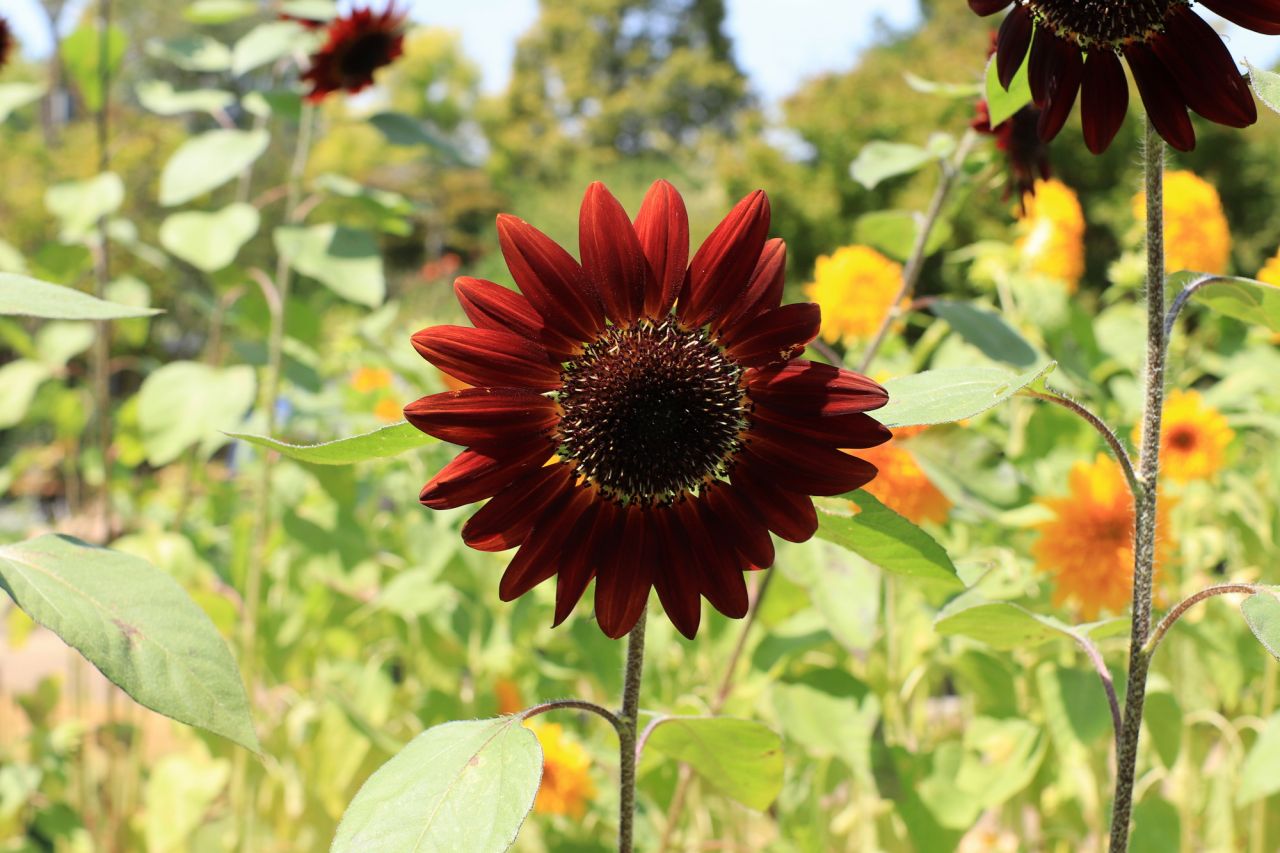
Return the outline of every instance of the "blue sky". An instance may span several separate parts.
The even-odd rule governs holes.
[[[918,17],[914,0],[785,0],[785,13],[780,14],[781,0],[728,0],[728,31],[733,38],[739,62],[767,101],[774,102],[794,90],[803,80],[826,71],[849,68],[861,50],[874,41],[880,24],[904,28]],[[506,83],[516,39],[533,24],[537,13],[537,0],[409,0],[414,19],[459,31],[467,52],[481,66],[487,91],[500,91]],[[38,54],[47,51],[48,39],[42,28],[36,0],[1,0],[24,46]],[[1280,40],[1229,27],[1227,34],[1230,47],[1238,58],[1247,57],[1255,63],[1268,66],[1280,58]],[[73,19],[77,8],[71,8],[67,17]],[[72,5],[81,8],[85,0]]]

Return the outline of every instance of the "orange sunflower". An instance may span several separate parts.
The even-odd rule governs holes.
[[[918,525],[925,522],[939,523],[946,522],[952,503],[930,480],[914,456],[902,443],[922,431],[924,427],[895,429],[893,439],[888,443],[861,451],[860,455],[878,469],[877,478],[863,488],[884,504]]]
[[[1161,436],[1160,459],[1162,469],[1172,479],[1179,482],[1209,478],[1223,466],[1226,448],[1235,436],[1221,412],[1206,404],[1197,390],[1185,391],[1178,389],[1171,392],[1166,400]],[[1134,428],[1133,439],[1136,445],[1141,440],[1141,424]]]
[[[537,736],[543,752],[544,762],[542,778],[533,809],[540,814],[562,815],[580,820],[585,813],[587,804],[597,793],[589,773],[590,759],[585,749],[577,742],[568,738],[559,724],[530,722],[526,724]]]

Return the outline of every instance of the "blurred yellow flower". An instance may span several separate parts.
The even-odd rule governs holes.
[[[1069,601],[1076,602],[1083,618],[1092,620],[1102,611],[1120,612],[1131,602],[1134,558],[1133,546],[1134,516],[1132,500],[1119,464],[1100,453],[1094,462],[1077,462],[1069,474],[1069,495],[1061,498],[1042,498],[1037,501],[1054,513],[1055,519],[1038,525],[1039,538],[1031,550],[1038,568],[1054,576],[1054,603],[1059,606]],[[1161,501],[1158,518],[1157,568],[1169,554],[1168,501]]]
[[[926,522],[941,523],[946,521],[952,503],[930,480],[909,450],[900,443],[921,430],[894,430],[894,439],[877,447],[858,450],[857,455],[876,466],[879,474],[863,488],[887,506],[917,524]]]
[[[831,255],[818,256],[815,266],[814,281],[804,287],[806,295],[820,305],[822,314],[822,337],[832,344],[846,338],[868,338],[876,333],[901,289],[903,270],[901,266],[868,246],[854,245],[840,248]]]
[[[502,715],[512,714],[524,708],[523,700],[518,685],[512,680],[508,678],[498,678],[494,684],[494,692],[496,697],[498,713]]]
[[[1269,284],[1280,286],[1280,250],[1278,250],[1276,255],[1267,262],[1257,276],[1257,280]]]
[[[1227,269],[1231,243],[1229,228],[1219,194],[1213,185],[1189,171],[1172,171],[1165,174],[1164,191],[1166,272],[1189,270],[1221,275]],[[1140,193],[1134,197],[1132,205],[1135,218],[1143,222],[1146,216],[1145,193]]]
[[[567,738],[560,724],[530,722],[526,724],[537,736],[542,748],[544,759],[543,777],[534,804],[535,811],[542,814],[563,815],[579,819],[585,814],[587,802],[596,795],[596,790],[588,772],[590,761],[589,756],[580,744]]]
[[[364,394],[390,387],[392,380],[392,374],[387,368],[381,368],[361,367],[353,373],[350,384],[357,393]]]
[[[1060,180],[1037,180],[1034,193],[1026,193],[1020,224],[1023,234],[1017,245],[1020,256],[1026,267],[1033,272],[1063,281],[1074,294],[1085,268],[1085,250],[1084,245],[1085,223],[1082,207],[1075,192]]]
[[[384,422],[391,423],[404,419],[403,408],[399,402],[390,398],[384,398],[376,403],[374,409],[375,417]]]
[[[1160,460],[1162,470],[1173,480],[1181,482],[1210,477],[1222,467],[1226,448],[1235,436],[1225,417],[1217,410],[1205,404],[1199,392],[1176,389],[1169,394],[1165,406],[1161,437]],[[1141,437],[1141,424],[1133,430],[1133,442],[1139,444]]]

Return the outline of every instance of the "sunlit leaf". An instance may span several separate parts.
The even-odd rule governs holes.
[[[100,219],[119,210],[125,198],[124,184],[120,176],[112,172],[107,172],[88,179],[54,184],[47,189],[45,195],[45,207],[61,221],[60,239],[65,242],[73,242],[82,239],[96,229]]]
[[[155,309],[129,306],[108,302],[74,289],[15,274],[0,273],[0,315],[12,315],[67,320],[106,320],[152,316],[163,312]]]
[[[1032,97],[1028,73],[1030,51],[1011,82],[1007,92],[1000,84],[997,73],[995,57],[992,57],[987,66],[985,78],[985,93],[990,119],[990,125],[994,128],[1013,116],[1021,108],[1031,103]]]
[[[454,853],[491,853],[509,848],[533,805],[542,774],[543,757],[537,738],[516,716],[495,719],[446,723],[426,730],[369,777],[345,811],[330,853],[402,853],[434,851]]]
[[[257,208],[250,204],[236,203],[216,212],[187,211],[171,215],[162,222],[159,232],[159,240],[166,250],[200,270],[211,273],[224,268],[234,262],[240,250],[257,232],[260,220]]]
[[[231,92],[215,89],[202,89],[182,91],[175,90],[171,83],[163,80],[148,80],[138,84],[135,91],[143,107],[159,115],[169,116],[192,112],[218,113],[232,105],[236,100]]]
[[[1015,374],[993,367],[949,368],[928,371],[891,380],[885,383],[890,399],[887,405],[875,413],[877,419],[891,427],[948,423],[973,417],[1009,399],[1016,393],[1048,375],[1056,366],[1056,362],[1050,362],[1021,374]]]
[[[256,384],[253,368],[245,365],[218,368],[202,363],[187,361],[175,361],[164,365],[147,376],[138,394],[138,419],[148,460],[153,465],[162,465],[172,461],[189,448],[198,446],[206,456],[227,440],[224,432],[237,426],[254,403]]]
[[[379,306],[385,298],[385,280],[382,261],[376,240],[370,232],[333,225],[320,225],[311,227],[292,226],[275,229],[276,248],[297,272],[320,281],[340,296],[354,302],[371,307]]]
[[[1246,60],[1250,81],[1253,89],[1258,98],[1274,112],[1280,113],[1280,74],[1256,67]]]
[[[911,211],[895,210],[872,211],[855,220],[854,235],[857,242],[871,246],[886,255],[899,261],[904,261],[911,255],[920,227],[920,215]],[[953,229],[945,219],[941,219],[934,224],[925,247],[925,255],[930,255],[944,247],[953,235]]]
[[[176,151],[165,165],[160,181],[160,203],[165,206],[175,206],[200,196],[218,187],[237,176],[266,150],[270,137],[266,130],[247,131],[219,129],[206,132],[187,141]]]
[[[9,83],[0,86],[0,123],[4,123],[15,110],[41,99],[46,90],[43,85],[32,83]]]
[[[908,71],[903,73],[903,78],[910,88],[917,92],[936,95],[942,97],[968,100],[977,98],[982,95],[983,87],[975,83],[949,83],[930,80],[921,77]]]
[[[933,152],[916,145],[876,140],[864,145],[850,167],[850,173],[854,180],[867,189],[872,189],[885,180],[894,177],[913,173],[925,165],[937,159]]]
[[[784,768],[781,738],[767,727],[752,721],[720,717],[674,717],[661,720],[653,730],[647,742],[645,756],[653,750],[690,765],[709,785],[721,793],[757,810],[765,810],[776,799],[782,787]]]
[[[240,39],[233,47],[232,56],[232,73],[238,76],[287,56],[299,45],[302,38],[308,35],[307,30],[299,23],[292,21],[271,21],[257,26]]]
[[[838,498],[818,498],[814,500],[819,519],[818,536],[854,552],[885,571],[924,580],[939,581],[949,586],[958,587],[962,586],[950,557],[934,539],[910,521],[886,506],[868,492],[859,490]]]
[[[196,0],[184,10],[184,17],[190,22],[200,24],[224,24],[257,14],[261,8],[257,0]]]
[[[48,535],[21,543],[0,547],[0,585],[28,615],[61,637],[140,704],[179,721],[215,732],[255,751],[259,748],[241,678],[228,648],[210,621],[173,579],[138,558],[62,536]]]
[[[1255,636],[1271,654],[1280,660],[1280,598],[1270,593],[1260,592],[1251,596],[1242,603],[1241,609],[1247,623]]]
[[[945,300],[936,300],[930,304],[929,310],[947,322],[957,334],[993,360],[1005,362],[1023,370],[1044,362],[1044,357],[996,312],[968,303]]]
[[[863,652],[870,649],[880,631],[879,621],[881,573],[860,556],[820,537],[799,544],[779,542],[776,566],[787,578],[807,591],[814,608],[822,617],[828,631],[844,646],[852,652]]]
[[[89,110],[98,110],[104,104],[104,93],[102,87],[103,63],[102,52],[103,40],[97,28],[91,25],[83,25],[61,42],[60,52],[67,75],[75,84]],[[126,51],[127,39],[123,30],[113,25],[107,32],[105,64],[108,77],[114,77],[120,66]]]
[[[1236,793],[1236,806],[1242,807],[1280,792],[1280,773],[1276,772],[1280,765],[1280,712],[1273,713],[1250,750],[1238,777],[1238,787]]]
[[[1195,301],[1217,312],[1249,324],[1261,325],[1275,332],[1280,332],[1280,287],[1245,278],[1214,276],[1212,281],[1196,290],[1193,296]],[[1169,286],[1179,290],[1200,280],[1206,278],[1205,274],[1193,272],[1179,272],[1169,277]]]
[[[1074,638],[1078,635],[1096,637],[1110,636],[1125,629],[1125,620],[1115,619],[1072,627],[1050,616],[1039,614],[1011,602],[989,601],[967,594],[953,601],[938,614],[934,626],[939,634],[967,636],[1002,650],[1032,647],[1059,637]]]
[[[20,423],[26,415],[33,401],[40,384],[51,376],[49,368],[40,362],[26,359],[18,359],[0,366],[0,429],[8,429]]]
[[[230,433],[230,437],[240,439],[261,447],[278,451],[284,455],[302,462],[324,465],[347,465],[378,458],[391,457],[434,442],[434,439],[406,422],[402,421],[364,434],[314,445],[289,444],[270,437],[248,434]]]
[[[146,44],[146,51],[149,56],[167,61],[184,70],[198,72],[219,72],[228,70],[231,64],[232,56],[230,49],[220,42],[204,35],[192,35],[165,40],[153,39]]]

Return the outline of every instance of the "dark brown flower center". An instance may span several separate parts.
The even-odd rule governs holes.
[[[1130,42],[1147,40],[1153,33],[1163,30],[1166,18],[1173,7],[1189,5],[1189,0],[1018,0],[1021,4],[1029,7],[1040,25],[1047,26],[1061,37],[1086,49],[1101,46],[1117,49]]]
[[[1174,448],[1184,451],[1188,451],[1195,447],[1197,441],[1195,431],[1185,428],[1179,428],[1171,431],[1169,438],[1170,445]]]
[[[365,81],[372,78],[374,71],[390,62],[390,56],[396,35],[388,32],[368,32],[353,40],[339,60],[340,73],[343,79]]]
[[[746,424],[746,401],[740,381],[744,370],[709,339],[704,331],[684,331],[671,319],[659,325],[643,324],[624,329],[612,327],[563,369],[559,401],[563,410],[560,428],[560,456],[576,462],[580,472],[615,500],[645,503],[662,502],[726,472],[727,465],[740,447],[739,434]]]

